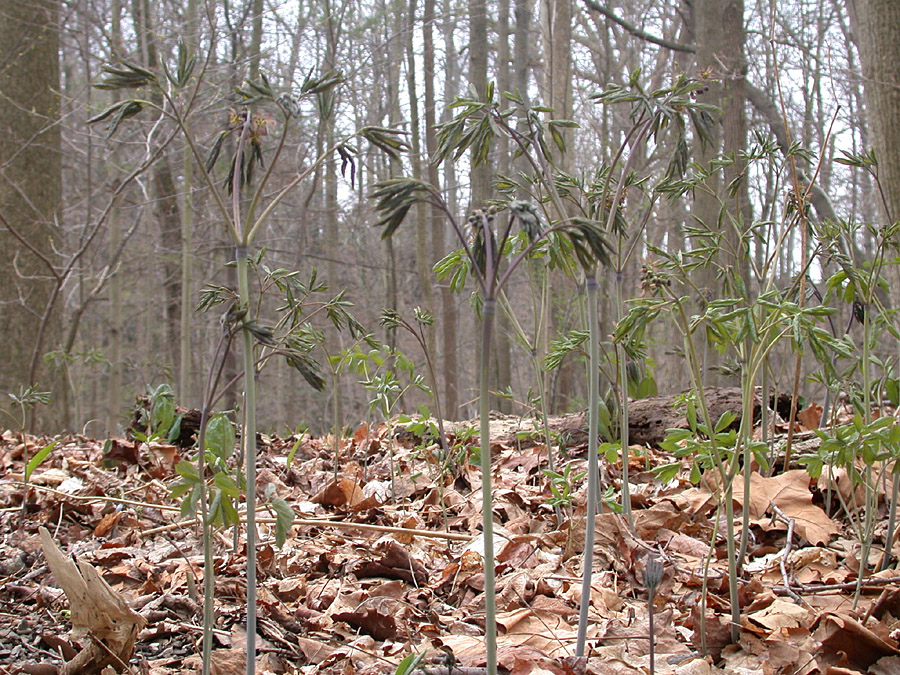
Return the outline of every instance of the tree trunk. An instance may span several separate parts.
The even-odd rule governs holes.
[[[882,197],[880,210],[886,226],[900,220],[900,68],[900,4],[895,0],[848,0],[851,27],[859,53],[864,81],[865,98],[872,146],[878,163],[877,171],[878,185]],[[900,306],[900,269],[892,275],[891,300],[894,307]]]
[[[455,419],[459,413],[459,368],[457,359],[459,354],[459,343],[457,335],[457,325],[459,321],[459,313],[456,307],[456,301],[446,281],[441,287],[441,312],[442,316],[441,337],[444,349],[444,397],[448,417]],[[450,0],[444,0],[442,10],[445,17],[441,27],[443,32],[445,60],[444,101],[448,102],[453,100],[459,86],[459,65],[456,59],[456,48],[453,42],[453,26],[450,19]],[[457,192],[456,165],[452,162],[444,162],[444,184],[446,188],[447,205],[454,213],[458,205]],[[436,209],[432,213],[432,218],[440,218],[441,226],[435,228],[433,245],[436,258],[440,259],[447,253],[445,249],[446,233],[451,227]],[[430,157],[434,158],[437,146],[432,123],[429,127],[434,150],[429,150]],[[434,49],[431,49],[432,60],[431,73],[434,72]],[[442,119],[447,120],[449,113],[445,107]],[[431,24],[426,18],[425,24],[430,35]],[[437,174],[437,167],[432,164],[432,170]],[[430,112],[434,120],[434,107]],[[433,11],[433,0],[429,0],[431,5]]]
[[[410,106],[410,125],[411,153],[410,160],[413,177],[417,180],[423,180],[420,121],[416,80],[416,70],[414,44],[417,0],[409,0],[407,20],[406,40],[407,81]],[[415,208],[416,224],[416,269],[422,296],[423,307],[427,313],[433,316],[434,308],[433,278],[429,247],[429,235],[428,208],[425,204],[417,204]],[[434,332],[429,330],[426,335],[428,349],[433,354],[435,345]]]
[[[487,16],[485,0],[468,0],[468,5],[470,25],[469,30],[469,85],[480,99],[485,96],[488,81],[487,72],[488,57]],[[483,207],[491,195],[491,171],[490,160],[477,166],[473,166],[470,174],[471,186],[471,197],[470,210]]]
[[[701,99],[722,109],[721,124],[716,124],[713,144],[707,146],[695,140],[695,159],[705,167],[717,154],[736,155],[745,147],[746,127],[744,79],[746,68],[744,53],[743,0],[694,0],[691,16],[695,42],[697,46],[695,69],[697,75],[709,82],[709,91]],[[708,190],[697,190],[692,208],[692,217],[713,232],[719,232],[719,222],[723,224],[720,254],[716,262],[720,267],[736,269],[746,279],[746,257],[740,249],[739,238],[727,218],[719,219],[724,204],[733,219],[748,208],[746,188],[742,190],[736,199],[730,201],[725,193],[727,184],[743,170],[740,160],[724,171],[724,176],[717,172],[713,173],[708,181]],[[717,278],[715,265],[701,271],[699,287],[706,297],[699,299],[701,305],[722,295],[721,281]],[[714,348],[705,348],[704,373],[707,383],[723,382],[715,368],[720,360]]]
[[[123,309],[123,274],[114,274],[110,280],[109,289],[110,304],[106,319],[109,333],[109,377],[106,389],[107,397],[105,423],[107,435],[117,435],[120,421],[119,414],[122,406],[124,314]],[[122,9],[120,0],[112,0],[111,5],[110,47],[114,58],[121,58],[122,33],[121,28]],[[122,236],[122,222],[119,207],[115,204],[109,216],[109,229],[108,252],[111,259],[120,246]],[[108,164],[109,175],[114,178],[116,174],[115,163],[111,160]],[[112,92],[114,101],[119,98],[118,92]]]
[[[438,167],[433,161],[438,147],[435,129],[436,117],[435,86],[435,59],[433,33],[433,26],[435,18],[435,0],[425,0],[423,8],[423,43],[425,114],[425,140],[428,159],[428,181],[437,187],[440,182]],[[454,420],[458,413],[458,375],[456,329],[457,321],[455,300],[447,283],[442,283],[440,287],[441,305],[441,315],[440,319],[442,350],[443,391],[445,415]],[[429,226],[432,233],[432,258],[437,261],[445,255],[443,230],[447,227],[444,216],[435,205],[429,209]],[[449,61],[444,75],[449,79],[452,73],[449,65],[453,61]]]
[[[388,93],[389,115],[388,127],[396,127],[400,125],[403,118],[400,101],[401,71],[403,56],[403,44],[399,37],[405,26],[403,19],[404,7],[402,0],[391,0],[391,22],[388,27],[390,35],[394,38],[389,40],[390,59],[388,65]],[[399,311],[399,298],[397,252],[395,237],[389,237],[384,240],[387,265],[387,308],[394,311]],[[398,159],[390,158],[388,178],[403,176],[403,165]],[[392,354],[397,346],[397,328],[386,328],[385,341]],[[400,406],[403,407],[402,396]]]
[[[217,261],[217,268],[224,271],[224,285],[237,292],[238,284],[236,266],[231,264],[234,260],[234,245],[229,236],[220,231],[217,235],[221,237],[219,249],[222,259]],[[230,60],[225,64],[229,77],[229,87],[232,91],[240,84],[239,63],[241,57],[240,50],[240,28],[229,32]],[[231,348],[224,354],[223,381],[228,382],[236,381],[239,375],[240,364],[236,353],[236,348]],[[223,397],[223,405],[226,410],[232,411],[236,416],[240,400],[243,384],[238,384],[227,389]],[[230,136],[226,143],[225,156],[232,157],[235,150],[234,140]],[[223,8],[226,16],[229,12],[229,7],[226,3]],[[227,15],[228,26],[232,25],[232,18]]]
[[[194,404],[193,398],[194,392],[191,384],[195,378],[192,368],[192,341],[191,320],[192,308],[194,207],[193,183],[194,159],[189,148],[184,147],[182,157],[182,174],[183,206],[181,210],[181,275],[180,324],[182,328],[180,338],[180,368],[178,374],[178,397],[183,404],[189,406]],[[187,42],[196,54],[199,50],[200,38],[197,34],[197,0],[188,0],[186,11],[186,28]]]
[[[469,18],[469,68],[468,79],[470,87],[481,100],[486,94],[488,79],[487,69],[488,63],[488,34],[486,0],[468,0]],[[490,390],[495,391],[505,390],[509,385],[509,349],[508,328],[498,321],[494,340],[492,345],[493,357],[490,361]],[[476,166],[474,150],[471,159],[470,180],[471,186],[469,211],[485,207],[488,201],[492,197],[493,157],[488,156],[488,160]],[[492,397],[491,407],[507,413],[510,409],[510,401],[501,397]]]
[[[629,443],[656,448],[665,439],[670,429],[688,429],[690,426],[683,409],[676,404],[676,395],[649,397],[629,402]],[[738,415],[728,429],[737,430],[740,424],[742,407],[742,393],[741,388],[707,387],[705,391],[712,419],[717,421],[725,411]],[[582,411],[550,417],[549,422],[552,433],[569,439],[569,448],[587,444],[587,413]],[[511,418],[492,420],[491,438],[503,442],[526,445],[539,442],[542,437],[538,434],[531,438],[518,433],[534,427],[535,421]],[[779,414],[786,417],[790,409],[790,393],[780,393],[769,402]],[[757,389],[752,405],[754,421],[759,421],[761,414],[760,390]]]
[[[162,155],[154,166],[152,183],[155,215],[159,226],[164,298],[164,332],[163,339],[165,359],[178,373],[181,367],[179,350],[181,326],[181,255],[182,225],[177,196],[178,192],[167,153]],[[150,69],[157,69],[160,63],[156,42],[157,38],[149,0],[133,0],[132,7],[134,22],[141,50],[143,64]],[[161,95],[154,93],[150,98],[158,105],[162,104]]]
[[[263,0],[252,0],[251,13],[251,36],[249,50],[249,71],[248,76],[251,81],[258,79],[260,69],[262,37],[263,33],[263,19],[264,5]]]
[[[513,348],[510,322],[505,312],[501,311],[497,316],[493,345],[494,353],[494,381],[498,390],[503,390],[512,385],[512,353]],[[511,87],[509,38],[509,19],[510,9],[509,0],[501,0],[498,4],[497,39],[496,61],[497,65],[497,88],[499,92],[509,91]],[[510,142],[506,134],[500,134],[497,145],[496,173],[508,176],[511,172]],[[506,414],[513,413],[513,401],[501,396],[496,402],[497,409]],[[512,285],[507,290],[512,301],[515,296]],[[507,215],[500,216],[501,226]]]
[[[341,258],[340,250],[341,242],[340,236],[341,216],[338,200],[338,170],[336,157],[333,155],[325,161],[325,197],[327,264],[327,274],[328,284],[333,293],[345,287],[340,275],[339,263]],[[338,69],[338,46],[342,31],[342,25],[335,19],[343,14],[335,15],[330,0],[325,4],[328,10],[325,18],[326,32],[326,56],[324,70],[330,71]],[[319,94],[325,102],[322,112],[326,114],[326,148],[334,147],[336,136],[336,118],[337,100],[336,89]],[[343,426],[344,410],[344,396],[338,394],[333,407],[335,430],[339,430]],[[338,353],[343,347],[343,336],[337,331],[332,337],[332,353]]]
[[[572,13],[571,0],[541,0],[541,26],[544,39],[544,77],[543,88],[544,104],[553,108],[552,119],[568,119],[572,113],[571,90],[571,61]],[[567,171],[568,158],[572,153],[560,153],[554,146],[555,162],[560,169]],[[571,130],[560,129],[567,141],[572,137]]]
[[[886,225],[900,219],[900,68],[900,4],[895,0],[847,0],[853,34],[859,52],[863,76],[871,142],[878,161],[878,178],[884,197],[882,212]]]
[[[4,141],[0,147],[0,213],[6,221],[0,229],[0,242],[5,253],[0,271],[0,323],[3,327],[4,357],[0,361],[0,390],[18,394],[19,388],[37,384],[42,389],[57,388],[50,375],[38,366],[35,383],[29,372],[42,317],[55,289],[48,265],[54,262],[53,241],[58,239],[56,224],[61,204],[62,180],[59,85],[60,74],[57,0],[1,0],[0,5],[0,34],[2,38],[0,80],[0,127]],[[43,336],[54,335],[59,324],[59,310],[48,314]],[[5,407],[9,398],[3,394],[1,406]]]

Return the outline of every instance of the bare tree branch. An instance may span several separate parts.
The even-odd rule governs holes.
[[[584,0],[585,4],[589,9],[600,13],[619,25],[633,35],[644,40],[662,47],[675,51],[694,53],[698,50],[695,45],[683,43],[652,35],[646,32],[622,18],[618,17],[613,11],[605,7],[595,0]]]
[[[2,212],[0,212],[0,222],[6,229],[12,235],[34,255],[42,261],[48,269],[50,273],[58,283],[60,279],[60,275],[52,263],[44,253],[35,246],[10,223]]]
[[[765,120],[771,132],[783,153],[787,154],[789,150],[789,141],[783,120],[775,104],[764,91],[755,86],[745,78],[745,90],[747,98],[756,110]],[[839,218],[830,199],[823,189],[817,183],[811,183],[805,172],[799,172],[799,177],[804,186],[808,186],[810,191],[810,201],[820,221],[838,222]]]

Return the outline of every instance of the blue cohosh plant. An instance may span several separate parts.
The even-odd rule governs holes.
[[[51,399],[50,392],[39,390],[37,386],[31,385],[27,387],[21,387],[18,393],[7,392],[12,406],[19,409],[21,416],[17,419],[10,413],[3,411],[9,416],[16,421],[22,445],[23,461],[25,465],[22,498],[22,505],[20,515],[20,525],[23,525],[27,510],[28,494],[28,481],[34,470],[43,463],[50,454],[58,441],[54,441],[46,445],[32,457],[28,458],[28,446],[26,440],[25,431],[29,412],[39,405],[47,405]]]
[[[433,325],[434,318],[418,306],[414,310],[414,323],[404,318],[399,312],[389,309],[383,310],[380,323],[388,329],[402,328],[414,337],[424,355],[429,383],[427,390],[422,389],[432,396],[434,402],[436,418],[434,429],[425,434],[425,428],[420,428],[418,435],[422,437],[436,436],[440,448],[437,471],[432,471],[432,477],[437,481],[442,514],[445,530],[449,526],[444,497],[445,475],[451,460],[437,378],[431,353],[428,347],[425,329]],[[407,430],[410,424],[418,424],[421,427],[430,426],[430,410],[420,405],[420,421],[416,423],[410,418],[407,422]],[[428,461],[428,467],[432,468],[433,462]]]
[[[406,392],[413,388],[417,388],[426,393],[431,393],[422,376],[415,373],[414,364],[394,348],[388,357],[381,356],[377,358],[378,369],[370,374],[367,362],[362,362],[364,378],[360,383],[370,394],[369,405],[370,413],[379,412],[387,426],[387,449],[390,471],[390,480],[392,501],[396,504],[396,489],[395,480],[396,472],[394,460],[394,427],[393,417],[396,407]],[[405,375],[403,381],[398,375]]]
[[[844,497],[844,491],[834,490],[841,508],[852,525],[860,546],[860,555],[854,606],[858,601],[863,581],[866,576],[869,556],[876,531],[879,489],[882,479],[888,475],[897,476],[897,464],[900,459],[900,428],[893,416],[888,415],[866,422],[860,413],[856,412],[849,423],[824,430],[815,430],[821,441],[816,452],[801,455],[799,460],[814,479],[818,479],[826,470],[829,481],[833,480],[833,470],[844,469],[849,480],[849,493]],[[892,493],[888,527],[885,536],[886,547],[885,558],[890,559],[892,529],[896,521],[895,497]]]
[[[162,440],[166,442],[171,442],[179,435],[181,422],[183,415],[176,414],[175,396],[174,392],[169,384],[163,383],[155,387],[148,388],[146,406],[141,407],[138,418],[138,426],[132,432],[135,439],[145,443]]]
[[[380,323],[388,329],[402,328],[412,335],[423,352],[429,381],[429,392],[433,398],[435,407],[438,441],[445,459],[449,453],[444,425],[444,420],[436,373],[432,356],[428,347],[428,342],[424,330],[434,324],[434,318],[418,306],[414,310],[414,323],[404,318],[399,312],[389,309],[383,310]]]
[[[659,188],[668,198],[679,198],[689,192],[708,191],[720,200],[720,222],[714,228],[700,222],[689,229],[696,245],[690,251],[669,251],[650,246],[656,260],[645,263],[642,275],[643,297],[633,301],[629,314],[616,329],[624,334],[640,330],[661,315],[671,316],[682,335],[692,393],[687,406],[688,430],[671,431],[665,446],[692,461],[692,480],[698,481],[704,474],[725,515],[727,541],[733,640],[737,640],[740,621],[738,594],[739,571],[746,553],[749,522],[750,481],[756,466],[767,469],[766,444],[751,441],[756,382],[771,351],[784,341],[799,352],[812,335],[815,340],[828,333],[818,324],[834,310],[820,305],[807,306],[797,297],[814,254],[787,289],[778,287],[777,262],[784,251],[787,236],[802,216],[788,203],[778,236],[770,243],[760,236],[760,224],[746,223],[730,211],[728,200],[738,192],[747,172],[732,182],[725,197],[715,194],[708,185],[712,169],[694,166],[691,176],[670,179]],[[738,417],[728,412],[716,421],[711,418],[703,379],[703,359],[698,343],[701,337],[724,353],[732,355],[738,363],[741,379],[742,408],[737,432],[730,429]],[[692,272],[701,268],[713,269],[727,297],[705,303],[698,314],[691,314],[689,297],[703,297],[692,278]],[[738,249],[731,254],[746,264],[757,289],[750,289],[742,271],[719,260],[719,252],[726,244],[725,229],[731,229]],[[761,140],[741,157],[747,164],[779,162],[774,145]],[[740,540],[735,537],[733,499],[735,478],[743,473],[743,525]],[[751,241],[765,248],[758,264],[750,254]],[[678,464],[658,469],[663,480],[677,470]],[[735,158],[719,158],[715,170],[731,165]]]
[[[368,354],[380,352],[383,345],[370,333],[364,332],[351,326],[351,331],[353,335],[352,342],[335,353],[330,352],[328,343],[320,335],[316,335],[319,348],[324,355],[324,363],[328,366],[331,386],[331,399],[333,420],[332,431],[333,469],[334,480],[337,481],[341,463],[341,441],[343,434],[343,429],[341,415],[341,378],[348,369],[356,369],[356,365],[360,359],[368,358]]]
[[[127,119],[150,110],[156,117],[154,130],[163,125],[173,125],[180,132],[200,170],[200,177],[208,189],[215,209],[234,246],[238,285],[236,302],[230,310],[231,319],[238,328],[242,350],[244,400],[241,434],[246,473],[247,624],[247,674],[255,673],[256,645],[256,398],[257,344],[269,345],[274,331],[253,318],[250,277],[252,256],[251,250],[271,215],[287,195],[314,174],[327,159],[338,153],[354,180],[356,148],[351,144],[352,137],[362,137],[394,157],[404,146],[399,133],[386,129],[367,127],[327,149],[283,186],[271,193],[267,189],[274,167],[279,165],[291,127],[309,102],[320,111],[333,111],[333,106],[321,104],[332,100],[331,92],[343,79],[341,73],[330,71],[316,77],[309,75],[295,91],[277,92],[264,76],[238,90],[239,104],[231,109],[225,124],[208,153],[204,153],[190,129],[188,118],[194,110],[204,73],[195,73],[196,60],[183,43],[179,45],[177,64],[172,68],[165,66],[158,72],[127,62],[103,66],[103,76],[95,87],[112,90],[152,90],[149,100],[135,96],[115,103],[91,119],[90,123],[107,122],[110,136]],[[228,139],[233,141],[233,154],[227,160],[228,174],[223,186],[212,176]],[[278,119],[281,133],[267,168],[263,164],[263,147]],[[254,190],[251,183],[258,172],[261,176]],[[208,661],[204,659],[204,675],[208,670]],[[273,112],[260,112],[261,107]]]
[[[468,218],[470,238],[462,231],[453,214],[446,213],[463,247],[435,266],[443,275],[452,270],[451,289],[461,289],[469,272],[476,277],[480,292],[476,297],[482,320],[481,425],[483,491],[486,547],[486,632],[489,669],[494,668],[493,566],[491,542],[490,479],[487,385],[487,361],[496,302],[502,296],[503,283],[522,260],[539,254],[569,273],[580,268],[587,292],[589,349],[589,382],[588,515],[584,564],[585,590],[582,598],[577,653],[583,653],[587,622],[594,515],[599,496],[598,438],[599,417],[599,337],[597,265],[610,263],[608,239],[615,236],[618,267],[621,271],[635,248],[644,224],[652,212],[652,202],[637,221],[641,226],[627,235],[623,207],[626,188],[640,185],[630,170],[636,153],[632,152],[619,166],[627,147],[640,147],[647,138],[657,139],[663,130],[675,128],[679,151],[670,164],[671,175],[680,175],[686,166],[685,117],[690,117],[699,136],[708,135],[711,122],[709,107],[697,103],[690,97],[698,85],[684,78],[671,88],[646,94],[638,84],[639,72],[633,75],[628,87],[614,87],[597,98],[605,104],[631,103],[633,125],[610,166],[597,171],[595,180],[588,181],[562,173],[551,161],[550,140],[564,153],[566,149],[562,130],[578,126],[566,120],[543,121],[546,108],[528,106],[516,92],[504,94],[510,106],[503,111],[490,86],[484,99],[460,98],[451,106],[460,112],[440,128],[439,159],[457,159],[470,150],[474,165],[487,160],[494,135],[505,133],[532,171],[519,173],[519,178],[499,177],[497,189],[507,197],[497,203],[508,208],[504,224],[495,232],[492,208],[478,210]],[[435,188],[417,181],[395,179],[379,185],[373,195],[378,201],[386,237],[394,232],[413,203],[427,201],[448,212]],[[621,443],[624,469],[623,504],[629,508],[627,473],[627,435]],[[627,376],[621,377],[623,426],[627,430]],[[627,371],[624,343],[618,359],[623,374]],[[500,257],[510,249],[508,266],[501,273]],[[519,224],[518,244],[511,228],[515,221]],[[532,201],[513,199],[513,195],[528,194]]]
[[[324,336],[312,328],[311,322],[319,315],[327,316],[338,330],[348,325],[352,334],[361,333],[361,327],[349,313],[342,293],[320,299],[329,290],[319,280],[314,268],[306,281],[297,273],[280,268],[270,269],[263,261],[264,249],[249,263],[261,293],[255,309],[258,315],[263,295],[277,293],[281,301],[276,310],[278,321],[269,326],[256,315],[249,317],[236,310],[240,300],[233,290],[211,284],[202,289],[199,310],[206,311],[218,306],[227,308],[219,320],[222,330],[210,367],[203,400],[195,461],[182,461],[175,468],[180,477],[172,487],[173,498],[180,499],[184,515],[200,510],[204,550],[204,630],[203,651],[204,663],[208,662],[212,644],[214,570],[212,545],[214,528],[229,526],[239,527],[241,521],[238,506],[239,497],[246,491],[247,483],[241,470],[243,457],[234,457],[235,435],[232,423],[225,414],[212,412],[227,389],[237,385],[243,376],[239,375],[230,382],[221,382],[226,356],[245,323],[252,323],[259,350],[253,367],[258,372],[275,356],[283,357],[316,391],[323,391],[325,383],[319,372],[319,365],[310,353],[321,343]],[[275,539],[278,546],[283,545],[294,518],[293,510],[284,500],[269,494],[267,498],[267,507],[275,513]]]
[[[329,356],[325,334],[320,327],[322,323],[330,323],[336,331],[346,331],[353,345],[366,344],[374,348],[381,347],[349,311],[353,304],[346,299],[343,289],[329,298],[329,288],[319,277],[316,268],[312,268],[308,277],[301,277],[299,272],[280,268],[272,270],[262,262],[264,251],[260,251],[252,266],[257,282],[260,299],[269,289],[277,293],[281,304],[274,309],[280,318],[274,328],[274,333],[281,336],[280,341],[264,350],[263,362],[274,356],[283,355],[288,365],[298,372],[309,385],[319,392],[325,389],[325,381],[320,373],[319,362],[311,355],[314,350],[321,350],[331,371],[333,413],[334,467],[336,476],[340,463],[340,434],[341,424],[338,401],[340,393],[338,380],[340,372],[341,358]]]
[[[667,178],[680,178],[686,170],[686,127],[689,119],[700,139],[707,139],[710,132],[712,107],[695,102],[692,95],[701,85],[687,78],[680,78],[670,87],[646,93],[640,84],[640,71],[636,70],[626,86],[613,85],[593,98],[604,105],[630,104],[632,125],[608,167],[602,167],[591,182],[572,179],[556,181],[568,201],[581,211],[579,216],[593,222],[605,223],[604,231],[615,240],[613,269],[616,281],[616,307],[620,318],[624,316],[623,273],[639,242],[646,223],[651,216],[657,197],[656,190],[647,191],[644,182],[635,176],[632,167],[648,139],[660,143],[664,132],[672,132],[677,151],[670,159],[666,174]],[[596,267],[583,266],[587,293],[589,338],[589,400],[588,501],[581,601],[576,651],[579,656],[585,653],[592,570],[592,558],[596,509],[600,495],[598,458],[600,349]],[[636,380],[628,366],[640,352],[643,332],[637,324],[623,331],[624,318],[617,325],[614,337],[616,354],[619,422],[619,443],[622,468],[622,510],[628,522],[632,524],[629,481],[630,454],[628,436],[629,428],[628,407],[629,383]],[[630,188],[642,191],[645,197],[642,213],[631,216],[633,226],[629,228],[624,209],[626,192]]]
[[[608,248],[605,235],[598,223],[584,219],[559,221],[545,226],[533,210],[509,201],[493,205],[484,205],[471,213],[463,224],[449,208],[436,187],[412,178],[397,177],[378,183],[370,196],[375,199],[380,216],[377,225],[383,228],[382,237],[390,237],[399,228],[411,207],[418,202],[430,203],[443,212],[461,247],[459,257],[461,264],[454,273],[453,285],[461,288],[470,274],[476,282],[476,308],[480,317],[481,335],[479,378],[479,396],[485,580],[485,631],[487,672],[496,675],[496,610],[489,422],[490,418],[488,378],[493,331],[499,293],[520,264],[553,235],[563,235],[585,268],[608,261]],[[505,122],[515,112],[512,108],[501,111],[493,86],[489,85],[483,100],[469,98],[457,100],[452,106],[460,110],[453,119],[440,127],[438,161],[454,161],[470,150],[473,164],[487,162],[493,138],[498,128],[511,129]],[[514,227],[517,223],[528,244],[505,265],[501,264],[504,252],[516,235]],[[524,145],[544,141],[542,133],[538,140],[513,137]]]
[[[886,227],[866,226],[863,231],[855,223],[822,223],[813,232],[823,251],[823,258],[835,271],[826,279],[827,299],[833,297],[850,307],[850,319],[845,335],[838,337],[823,331],[810,343],[812,351],[823,368],[822,379],[827,383],[844,383],[854,415],[850,424],[817,430],[821,443],[818,451],[799,458],[817,479],[826,468],[829,483],[827,500],[830,507],[832,471],[837,468],[846,471],[852,486],[850,503],[836,491],[844,511],[853,525],[860,545],[860,556],[854,607],[859,599],[875,532],[879,484],[891,473],[890,507],[886,537],[887,546],[881,565],[885,565],[889,559],[895,525],[900,478],[898,463],[900,459],[900,431],[893,416],[875,415],[876,408],[881,408],[885,395],[891,390],[896,391],[892,356],[881,358],[876,353],[879,345],[891,339],[900,345],[900,332],[895,324],[895,313],[885,307],[879,295],[889,290],[885,274],[889,265],[897,265],[890,257],[900,225],[900,221]],[[842,162],[871,172],[877,184],[876,162],[873,155],[845,155]],[[853,244],[861,234],[874,242],[872,260],[858,262]],[[861,334],[855,341],[850,330],[855,323],[859,325]],[[835,355],[842,357],[847,366],[839,372]],[[862,487],[863,503],[856,503],[856,487]]]
[[[573,472],[573,462],[569,461],[560,473],[548,468],[543,471],[550,480],[551,497],[546,502],[555,508],[565,509],[568,516],[568,532],[566,552],[565,557],[568,558],[571,543],[573,523],[571,510],[575,488],[575,484],[583,480],[587,472]]]

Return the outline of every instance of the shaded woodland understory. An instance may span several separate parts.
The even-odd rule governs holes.
[[[633,446],[631,456],[633,527],[607,508],[598,516],[587,657],[573,657],[584,535],[586,442],[576,434],[582,418],[570,416],[551,419],[554,429],[571,431],[558,459],[566,462],[568,486],[545,475],[548,452],[528,420],[497,416],[491,423],[498,614],[498,666],[507,673],[593,674],[650,672],[650,611],[644,571],[651,556],[663,562],[663,576],[653,598],[655,673],[895,673],[900,671],[900,575],[892,562],[879,571],[888,511],[881,491],[866,581],[854,609],[860,543],[837,503],[801,467],[754,475],[749,511],[752,530],[740,588],[740,644],[730,644],[725,531],[711,491],[689,481],[687,460],[676,478],[663,484],[651,470],[673,462],[672,453],[657,447]],[[424,653],[423,672],[465,675],[484,671],[480,468],[476,465],[478,436],[464,423],[447,430],[454,462],[438,476],[432,459],[438,444],[407,429],[383,424],[341,439],[337,467],[331,438],[259,436],[259,495],[278,495],[291,505],[296,520],[280,550],[275,546],[274,514],[260,509],[258,673],[393,673],[409,653]],[[122,438],[105,441],[78,436],[64,436],[30,475],[26,521],[21,525],[24,462],[47,444],[48,439],[26,436],[26,456],[18,432],[6,431],[0,440],[2,523],[0,563],[0,673],[78,673],[61,665],[89,647],[91,638],[68,635],[77,614],[47,566],[38,529],[42,525],[65,554],[90,564],[131,607],[116,609],[133,618],[136,632],[129,673],[195,673],[201,632],[202,555],[199,526],[183,519],[168,490],[177,477],[173,467],[190,451],[173,445]],[[213,673],[242,673],[246,588],[244,551],[234,552],[230,529],[216,535],[216,623]],[[804,427],[815,427],[821,410],[814,405],[800,414],[793,457],[816,451],[818,437]],[[604,479],[618,491],[622,466],[604,461]],[[709,560],[705,628],[699,621],[705,561]],[[775,467],[785,458],[783,434],[771,442]],[[657,417],[677,420],[669,401],[658,400]],[[848,422],[850,410],[838,410],[837,421]],[[735,518],[746,508],[737,494]],[[95,620],[104,603],[92,599]],[[774,432],[786,431],[775,416]]]

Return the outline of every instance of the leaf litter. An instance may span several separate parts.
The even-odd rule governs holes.
[[[550,504],[546,448],[534,439],[510,443],[510,419],[494,426],[492,461],[498,606],[498,666],[511,675],[589,675],[650,672],[650,626],[644,570],[653,556],[663,562],[663,576],[653,595],[655,673],[756,673],[797,675],[900,672],[900,573],[892,568],[870,575],[858,607],[851,609],[860,549],[847,522],[823,509],[822,489],[802,469],[753,478],[750,503],[750,551],[741,577],[741,642],[730,644],[725,529],[709,489],[688,482],[688,466],[668,485],[657,482],[650,469],[673,461],[666,451],[632,447],[634,527],[607,509],[598,516],[587,657],[574,657],[581,580],[586,488],[579,476],[560,523]],[[438,444],[384,424],[341,440],[338,466],[334,461],[332,438],[262,436],[259,446],[259,495],[273,494],[289,502],[297,518],[282,549],[275,548],[275,512],[260,507],[259,673],[364,675],[393,672],[410,653],[424,654],[420,666],[426,673],[466,675],[483,672],[484,544],[481,534],[480,470],[472,434],[450,435],[455,460],[441,472],[436,466]],[[61,438],[52,455],[31,475],[26,523],[20,525],[24,467],[21,436],[7,431],[0,438],[0,575],[0,673],[126,672],[159,675],[199,672],[203,567],[199,525],[183,518],[168,494],[176,463],[191,453],[176,446],[120,438],[107,442],[78,435]],[[216,614],[212,673],[244,673],[245,552],[230,529],[215,533]],[[573,464],[572,477],[586,470],[586,447],[570,447],[562,460]],[[26,436],[30,455],[48,440]],[[604,472],[615,485],[621,468],[608,463]],[[744,506],[736,496],[736,520]],[[705,615],[702,601],[707,563]],[[389,452],[396,471],[391,481]]]

